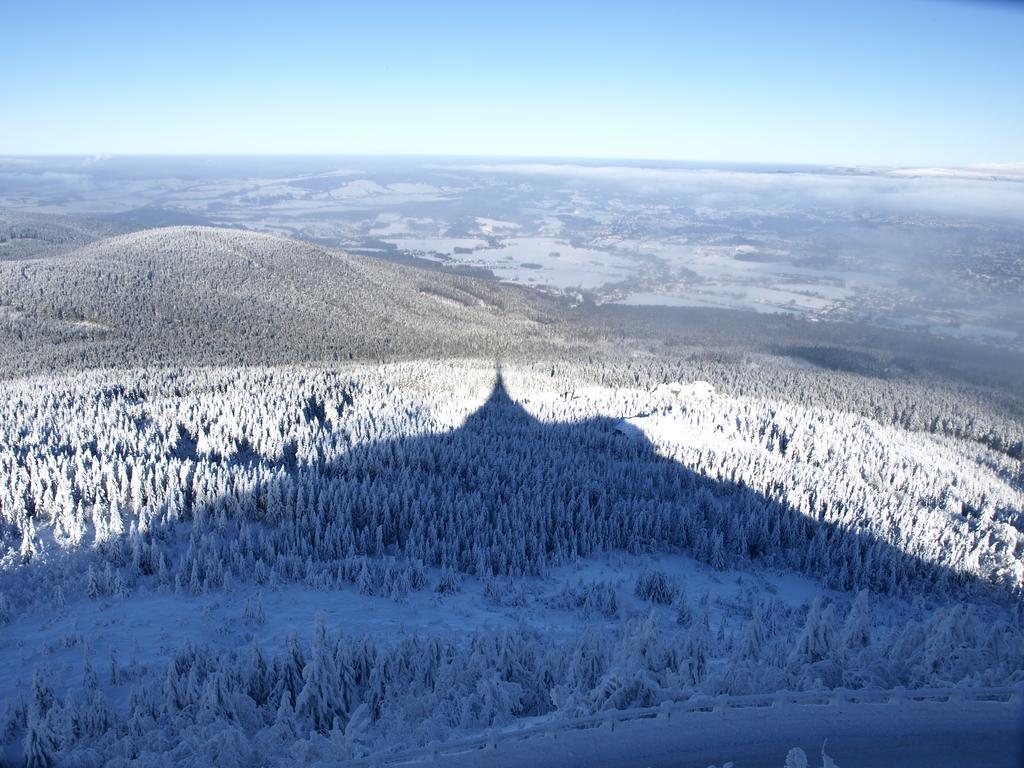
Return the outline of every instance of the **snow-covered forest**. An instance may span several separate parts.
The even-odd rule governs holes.
[[[671,366],[575,362],[495,364],[467,361],[313,366],[115,370],[11,380],[0,387],[0,654],[6,698],[0,728],[6,756],[36,765],[277,765],[331,761],[539,718],[556,719],[707,695],[819,689],[1002,685],[1024,680],[1024,481],[1012,420],[994,417],[986,440],[967,412],[933,397],[904,421],[900,403],[914,401],[913,390],[836,373],[834,390],[784,398],[671,374]]]
[[[1008,352],[896,332],[739,313],[593,306],[451,272],[415,269],[288,238],[190,225],[134,232],[124,223],[8,213],[0,256],[0,739],[0,765],[283,765],[324,763],[454,740],[482,732],[711,696],[823,690],[1002,686],[1024,681],[1024,410]]]
[[[0,3],[0,470],[0,768],[1024,768],[1024,77],[1024,3],[729,3],[630,2],[38,3]]]

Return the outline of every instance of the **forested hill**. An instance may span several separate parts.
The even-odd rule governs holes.
[[[84,246],[101,238],[123,234],[138,228],[128,216],[93,218],[78,216],[65,216],[38,212],[0,208],[0,262],[11,261],[51,256]]]
[[[7,372],[45,367],[203,362],[276,362],[283,359],[326,360],[448,354],[499,354],[506,349],[543,343],[559,310],[555,303],[521,289],[472,278],[400,266],[299,241],[269,235],[205,227],[167,227],[106,238],[67,253],[0,263],[0,333],[7,338]]]
[[[653,387],[669,381],[707,380],[731,395],[755,396],[860,413],[883,423],[966,438],[1019,458],[1024,444],[1022,392],[1011,372],[1020,366],[1010,352],[967,348],[952,341],[864,329],[850,324],[820,323],[731,311],[580,306],[571,309],[541,292],[488,280],[387,262],[293,239],[229,229],[189,226],[148,229],[71,246],[70,228],[85,240],[100,233],[94,226],[39,216],[31,220],[48,247],[20,258],[0,258],[0,377],[102,367],[173,367],[212,364],[243,365],[310,364],[455,357],[530,361],[552,370],[561,367],[571,383]],[[18,231],[29,232],[23,216]]]

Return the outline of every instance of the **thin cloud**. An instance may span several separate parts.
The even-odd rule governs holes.
[[[775,172],[622,166],[539,163],[448,165],[450,170],[616,184],[631,188],[640,193],[649,192],[669,193],[689,198],[692,204],[715,208],[748,205],[770,208],[817,206],[952,215],[986,216],[1024,221],[1024,184],[1013,178],[996,178],[980,169],[962,174],[882,171],[858,169],[852,172]],[[1008,177],[1019,172],[1024,181],[1024,167],[1017,164],[999,164],[1000,174]]]

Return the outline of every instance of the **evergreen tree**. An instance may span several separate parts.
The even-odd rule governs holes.
[[[295,708],[298,715],[308,717],[311,721],[314,729],[322,733],[327,733],[333,724],[334,718],[339,717],[346,721],[348,713],[344,708],[342,702],[343,693],[340,689],[340,681],[327,631],[323,614],[318,612],[315,622],[314,636],[310,658],[303,671],[303,686],[297,697]]]

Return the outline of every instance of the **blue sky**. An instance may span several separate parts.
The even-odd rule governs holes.
[[[268,153],[417,154],[646,158],[711,161],[893,165],[956,165],[1024,160],[1024,4],[921,0],[914,2],[620,2],[284,2],[59,2],[3,0],[0,90],[5,106],[0,125],[0,154]]]

